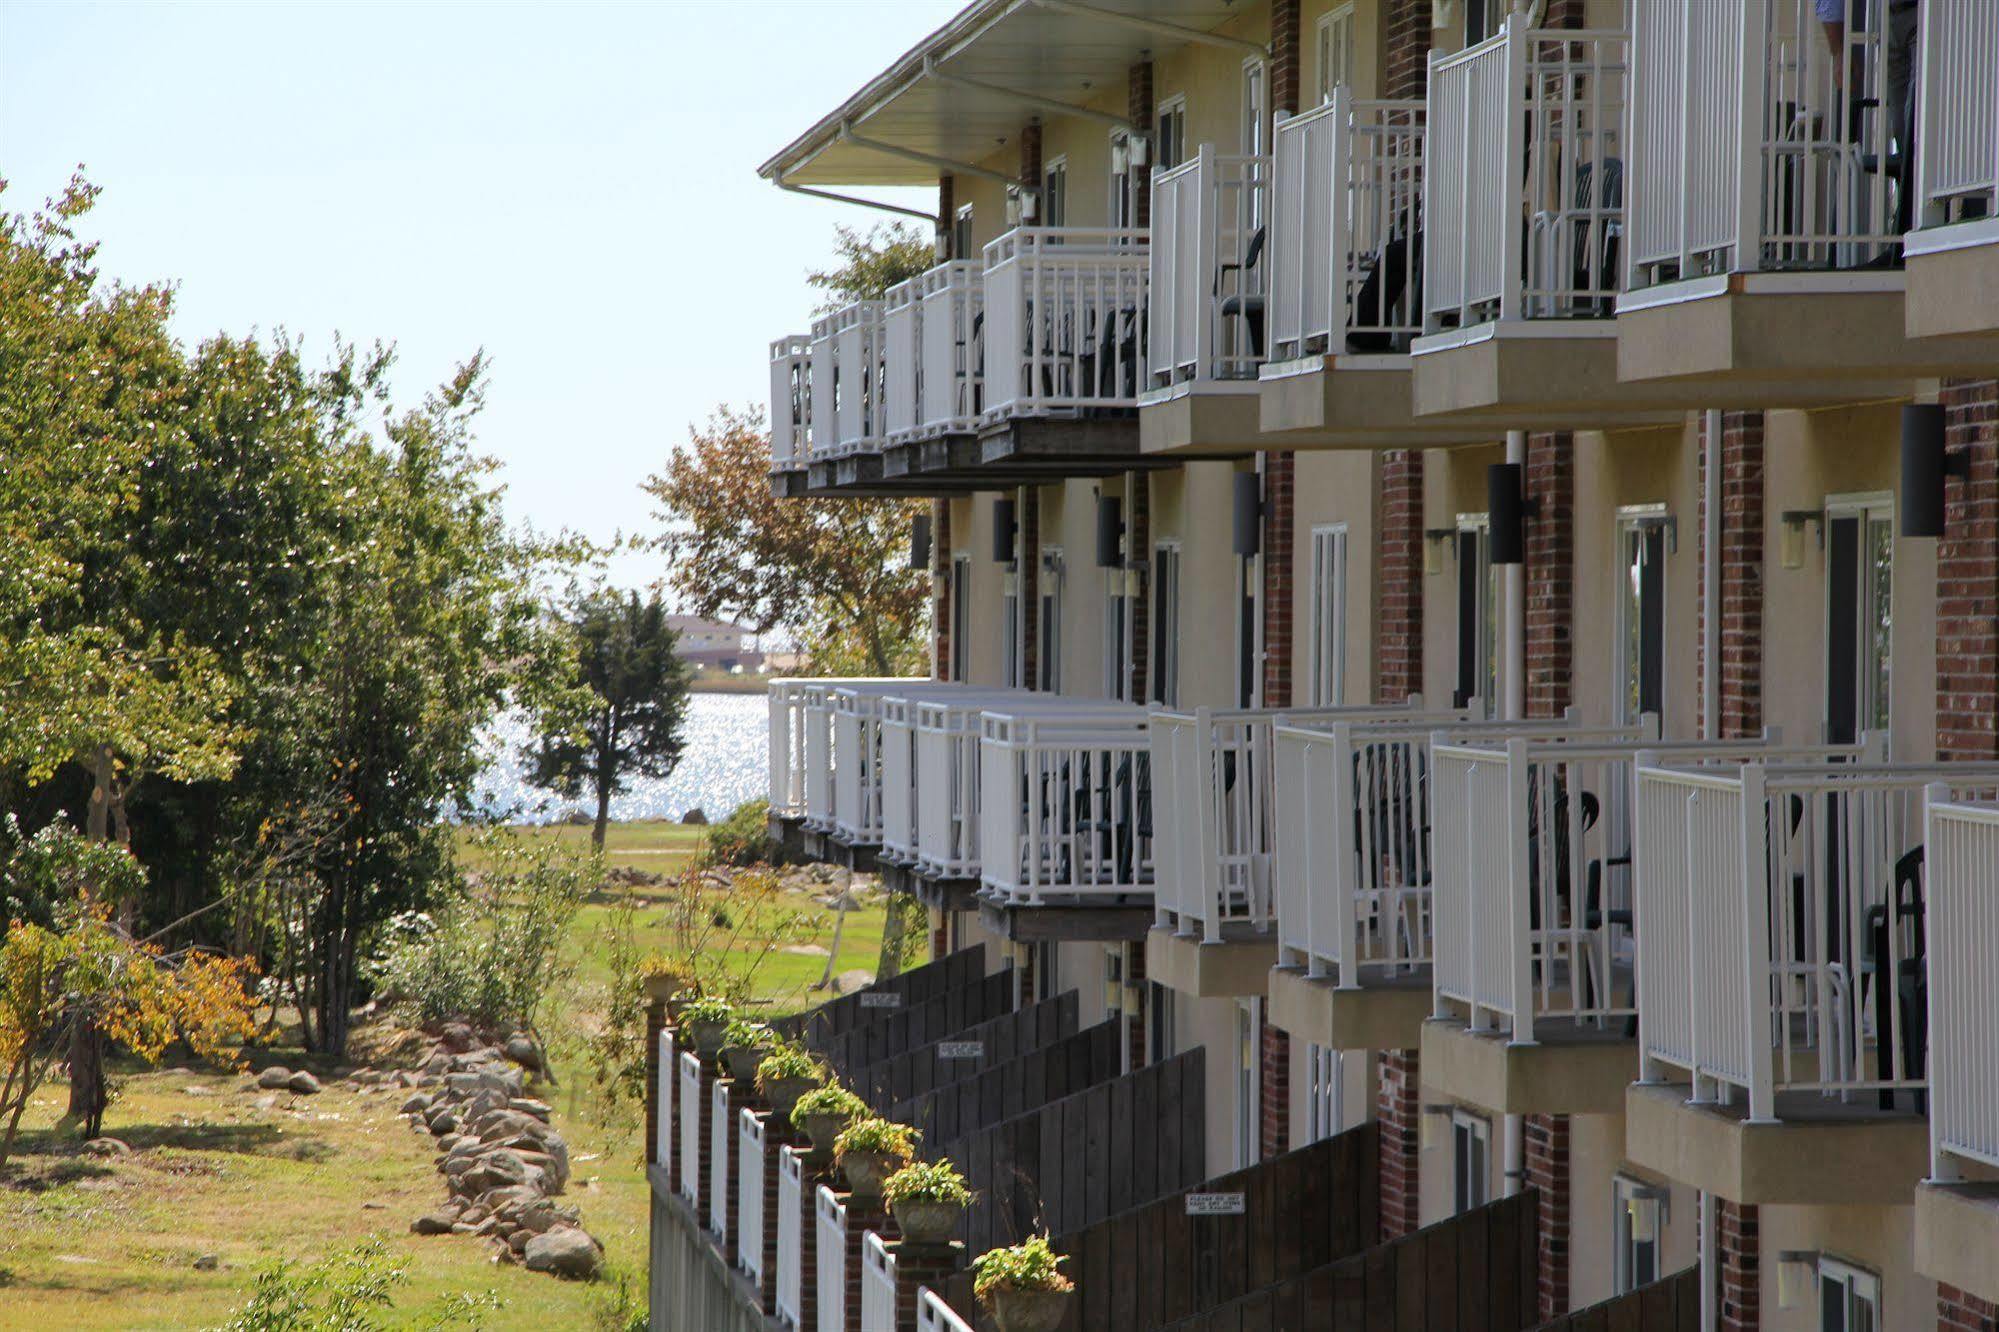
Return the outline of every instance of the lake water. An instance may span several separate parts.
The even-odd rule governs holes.
[[[697,806],[712,820],[721,818],[747,800],[768,794],[768,706],[765,694],[696,693],[690,696],[682,759],[672,774],[663,779],[636,778],[610,804],[612,819],[678,818]],[[505,815],[527,822],[554,822],[575,808],[594,814],[594,798],[563,799],[526,783],[519,753],[529,734],[524,718],[510,713],[498,722],[485,739],[486,767],[475,790],[475,806],[481,813]]]

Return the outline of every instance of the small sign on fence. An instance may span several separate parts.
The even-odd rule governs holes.
[[[982,1041],[971,1040],[967,1041],[948,1041],[940,1042],[938,1048],[938,1058],[945,1060],[975,1060],[984,1058],[984,1045]]]
[[[1246,1198],[1244,1192],[1196,1192],[1185,1195],[1186,1216],[1223,1216],[1244,1215],[1246,1211]]]
[[[872,992],[864,991],[859,996],[861,1009],[891,1009],[900,1007],[902,1003],[902,995],[890,992]]]

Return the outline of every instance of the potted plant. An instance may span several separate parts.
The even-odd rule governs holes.
[[[835,1160],[843,1171],[854,1196],[871,1201],[879,1195],[882,1184],[888,1176],[914,1159],[916,1144],[921,1137],[913,1127],[876,1117],[854,1119],[835,1140]]]
[[[958,1170],[948,1161],[910,1163],[891,1175],[882,1186],[882,1197],[893,1214],[904,1240],[918,1244],[936,1244],[946,1241],[975,1197]]]
[[[832,1153],[839,1133],[853,1120],[866,1115],[868,1107],[860,1097],[845,1087],[829,1084],[809,1091],[798,1098],[788,1118],[811,1138],[815,1153],[822,1161]]]
[[[824,1080],[823,1070],[812,1056],[800,1047],[786,1043],[779,1043],[758,1064],[755,1071],[755,1084],[760,1094],[768,1100],[777,1114],[789,1120],[797,1102],[803,1094]]]
[[[1050,1332],[1061,1323],[1074,1283],[1062,1274],[1059,1267],[1067,1259],[1053,1251],[1046,1236],[1035,1236],[1020,1244],[983,1253],[973,1262],[975,1296],[992,1314],[1001,1332]]]
[[[733,1009],[727,1001],[717,996],[703,996],[688,1003],[681,1012],[680,1029],[701,1056],[708,1059],[714,1058],[719,1051],[729,1023],[733,1016]]]
[[[731,1076],[740,1081],[748,1081],[754,1078],[757,1067],[775,1044],[775,1034],[767,1024],[744,1018],[734,1018],[727,1024],[721,1045],[721,1054]]]

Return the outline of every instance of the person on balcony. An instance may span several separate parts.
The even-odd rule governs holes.
[[[1912,226],[1914,186],[1914,74],[1919,0],[1886,0],[1887,16],[1883,55],[1885,82],[1884,110],[1895,150],[1889,168],[1898,180],[1896,230],[1904,233]],[[1845,94],[1850,73],[1856,86],[1848,120],[1850,136],[1857,141],[1865,87],[1864,45],[1856,44],[1847,52],[1848,27],[1863,28],[1868,19],[1868,0],[1813,0],[1814,10],[1831,52],[1831,86],[1836,97]]]

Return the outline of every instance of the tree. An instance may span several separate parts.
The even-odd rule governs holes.
[[[927,509],[921,500],[778,499],[769,487],[770,443],[761,409],[736,411],[723,407],[645,484],[669,527],[657,543],[670,558],[668,578],[696,614],[735,618],[764,633],[782,624],[802,631],[819,670],[859,669],[871,674],[924,673],[930,607],[927,577],[906,567],[910,520]]]
[[[934,242],[913,225],[896,223],[876,225],[864,233],[843,225],[835,227],[835,252],[842,263],[832,270],[808,273],[808,283],[831,294],[816,312],[823,315],[855,301],[883,299],[891,287],[926,271],[936,264]]]
[[[526,751],[533,783],[573,799],[588,785],[597,800],[592,845],[603,848],[611,797],[625,789],[632,775],[665,778],[678,765],[683,749],[683,725],[688,703],[688,668],[676,652],[677,637],[656,594],[642,603],[635,592],[622,596],[612,590],[602,589],[573,599],[568,618],[576,647],[579,678],[596,696],[581,732],[567,726],[542,733]]]

